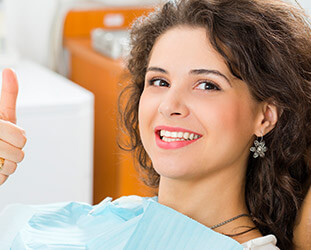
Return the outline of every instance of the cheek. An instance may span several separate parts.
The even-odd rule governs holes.
[[[146,115],[147,114],[146,109],[147,106],[143,93],[140,98],[138,110],[138,118],[139,130],[142,138],[145,123]]]
[[[207,133],[211,135],[211,136],[215,135],[215,137],[222,138],[222,140],[231,140],[236,138],[242,136],[243,133],[248,134],[250,130],[251,126],[252,115],[251,111],[249,107],[249,103],[246,103],[242,100],[238,98],[223,98],[205,105],[206,109],[204,113],[206,113],[201,115],[203,122],[206,126]]]
[[[239,130],[239,128],[243,128],[243,120],[244,122],[243,115],[243,110],[242,110],[239,102],[234,101],[229,103],[224,102],[220,104],[220,111],[222,111],[218,113],[219,119],[219,124],[217,124],[217,126],[225,128],[223,130],[224,132],[229,131],[235,132],[234,131]]]
[[[245,103],[236,98],[221,98],[221,100],[212,102],[206,105],[206,110],[201,114],[200,119],[201,122],[205,128],[206,133],[206,137],[204,141],[204,146],[202,146],[201,154],[206,155],[206,157],[201,159],[202,160],[201,164],[206,165],[206,161],[213,165],[232,165],[244,152],[249,151],[248,146],[251,134],[252,134],[251,125],[250,110]],[[212,157],[211,152],[213,152]]]
[[[152,98],[144,91],[141,96],[139,104],[138,115],[139,128],[140,134],[143,144],[148,136],[148,131],[153,128],[152,127],[152,118],[154,117],[156,110],[156,104]]]

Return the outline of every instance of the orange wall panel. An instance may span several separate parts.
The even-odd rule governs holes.
[[[106,57],[94,51],[91,47],[90,39],[73,38],[71,39],[66,39],[64,44],[70,54],[71,71],[70,75],[70,79],[78,84],[94,93],[95,97],[95,127],[94,150],[94,193],[93,202],[97,203],[108,196],[115,198],[125,195],[131,195],[133,194],[145,196],[152,196],[153,192],[139,181],[133,165],[131,156],[127,153],[122,152],[117,145],[118,128],[117,127],[117,100],[119,89],[119,83],[124,76],[125,70],[122,66],[122,60],[114,60]]]
[[[73,10],[69,11],[66,17],[64,25],[64,30],[63,32],[64,38],[81,37],[89,37],[92,29],[97,28],[102,28],[108,30],[128,29],[136,18],[149,13],[154,8],[134,8],[130,9],[120,8],[104,8],[106,9],[90,10]]]

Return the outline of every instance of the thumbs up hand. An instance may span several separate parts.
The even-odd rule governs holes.
[[[26,142],[25,131],[14,124],[16,124],[16,103],[18,92],[18,82],[15,73],[10,69],[4,69],[2,73],[2,87],[0,101],[0,185],[4,183],[7,180],[8,176],[15,172],[18,163],[22,161],[24,157],[24,153],[22,150]]]

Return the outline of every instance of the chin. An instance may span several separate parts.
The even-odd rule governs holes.
[[[167,178],[176,179],[188,179],[195,176],[194,167],[192,164],[185,164],[185,162],[181,163],[178,163],[178,161],[176,161],[171,164],[170,164],[166,162],[165,163],[160,161],[161,162],[155,162],[154,161],[153,166],[155,170],[159,175]]]

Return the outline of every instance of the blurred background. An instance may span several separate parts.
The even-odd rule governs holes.
[[[28,139],[25,149],[25,158],[16,171],[0,189],[0,209],[11,203],[35,204],[74,200],[95,204],[108,196],[115,198],[125,195],[153,196],[152,190],[141,184],[134,168],[130,154],[120,150],[117,145],[117,136],[121,134],[117,127],[117,98],[120,90],[128,80],[123,62],[128,52],[128,30],[135,19],[140,16],[146,15],[166,0],[9,0],[0,0],[0,69],[11,67],[16,71],[20,85],[17,106],[17,125],[25,129]],[[309,12],[311,11],[311,0],[299,0],[298,3]]]

